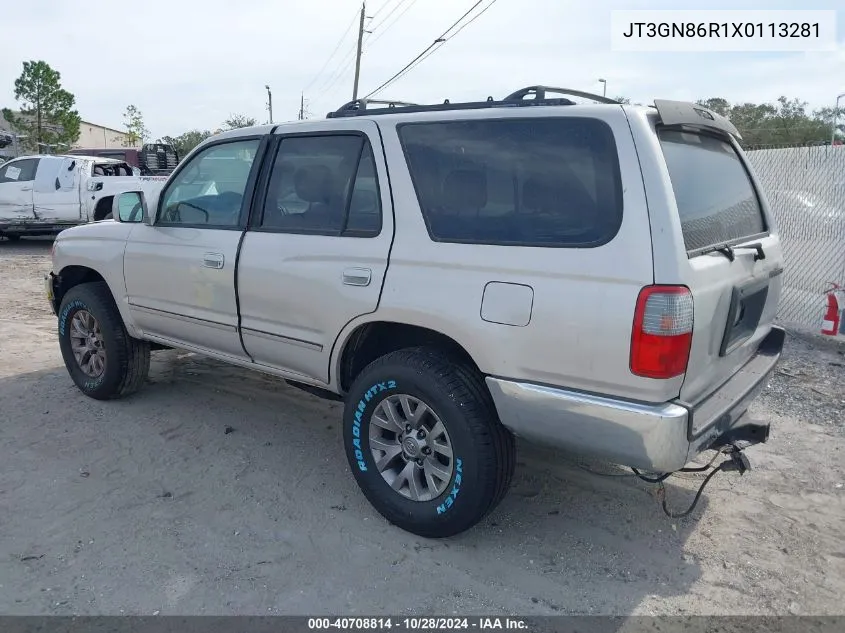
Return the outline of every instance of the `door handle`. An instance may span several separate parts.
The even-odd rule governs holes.
[[[23,192],[28,192],[33,190],[33,187],[22,187],[21,190]]]
[[[360,286],[367,286],[371,283],[372,273],[371,269],[365,268],[348,268],[343,271],[342,279],[343,285]]]
[[[203,257],[203,266],[206,267],[216,269],[223,269],[225,259],[223,254],[217,253],[205,253]]]

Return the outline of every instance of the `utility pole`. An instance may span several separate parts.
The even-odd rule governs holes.
[[[272,95],[271,90],[269,85],[264,85],[267,91],[268,97],[268,103],[267,105],[269,113],[269,123],[273,124],[272,101]]]
[[[840,100],[845,97],[845,93],[837,95],[833,114],[833,118],[831,136],[831,146],[835,145],[836,139],[837,127],[838,123],[839,105]]]
[[[301,101],[298,119],[303,121],[304,117],[304,93],[305,92],[301,93]]]
[[[362,47],[364,30],[365,10],[365,2],[362,2],[359,25],[359,30],[357,44],[357,49],[353,95],[353,101],[356,101],[358,97],[358,91],[360,71],[360,67],[362,52]]]

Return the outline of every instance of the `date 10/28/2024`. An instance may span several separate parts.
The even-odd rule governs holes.
[[[430,631],[465,630],[527,630],[527,624],[523,619],[508,617],[474,617],[470,618],[460,617],[323,617],[308,619],[308,630],[365,630]]]

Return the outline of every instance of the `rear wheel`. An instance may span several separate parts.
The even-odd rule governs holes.
[[[513,436],[502,426],[482,379],[475,370],[432,350],[419,348],[393,352],[373,362],[357,378],[348,395],[344,418],[344,438],[348,460],[358,483],[368,500],[388,521],[412,533],[426,537],[448,537],[469,529],[496,507],[508,489],[514,471],[515,453]]]
[[[81,284],[72,288],[63,297],[58,314],[58,327],[60,348],[66,366],[73,381],[82,392],[93,398],[102,400],[123,397],[136,391],[143,383],[149,371],[150,355],[150,343],[132,338],[127,332],[107,285],[103,282]]]

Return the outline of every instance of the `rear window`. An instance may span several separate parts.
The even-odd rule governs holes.
[[[766,227],[759,201],[747,171],[740,158],[729,142],[710,135],[663,129],[658,134],[667,165],[680,217],[685,245],[689,253],[715,245],[742,240],[765,232]]]
[[[622,192],[617,153],[612,130],[601,120],[577,117],[563,117],[403,124],[398,131],[418,199],[430,236],[436,241],[507,245],[558,247],[591,247],[609,242],[618,232],[622,218]]]

